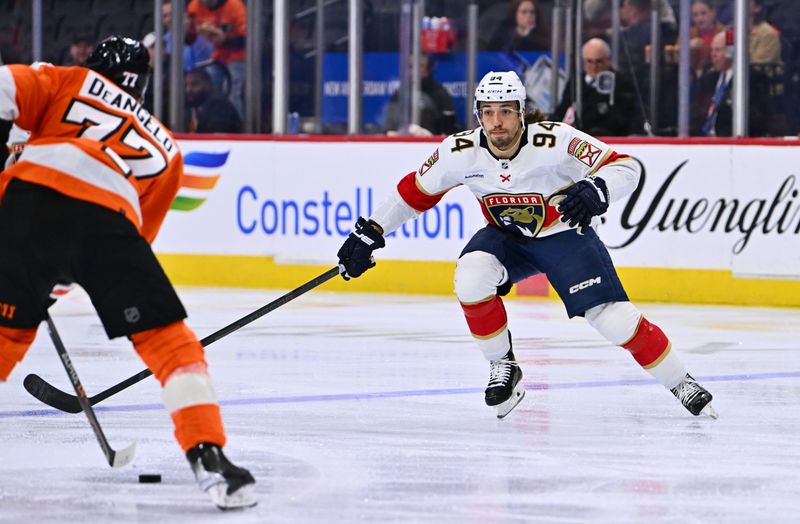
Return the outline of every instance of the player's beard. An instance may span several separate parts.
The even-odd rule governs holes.
[[[489,139],[494,147],[500,150],[505,150],[511,146],[515,142],[518,137],[519,130],[512,134],[508,129],[502,128],[507,132],[503,135],[499,136],[492,135],[489,131]]]

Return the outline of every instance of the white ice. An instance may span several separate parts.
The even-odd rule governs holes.
[[[151,377],[96,406],[97,415],[112,446],[120,448],[137,439],[138,452],[131,466],[109,469],[84,415],[63,414],[43,405],[24,391],[21,381],[32,372],[71,394],[70,383],[44,330],[7,384],[0,384],[0,522],[193,522],[348,523],[352,522],[477,523],[539,522],[676,523],[798,522],[800,510],[800,356],[798,345],[799,310],[640,304],[641,309],[668,334],[690,371],[713,392],[719,420],[692,417],[663,387],[654,383],[626,352],[605,342],[581,319],[568,320],[559,302],[508,301],[510,325],[528,392],[522,404],[502,421],[482,401],[489,367],[471,341],[457,301],[447,297],[339,294],[314,291],[210,346],[207,355],[225,417],[229,456],[256,475],[258,507],[233,514],[217,511],[195,485],[188,466],[173,439],[170,419],[161,407],[158,383]],[[144,369],[126,339],[109,342],[85,295],[78,291],[61,300],[52,313],[87,391],[93,395]],[[192,326],[201,338],[274,299],[280,291],[181,288]],[[139,473],[161,473],[162,484],[138,484]]]

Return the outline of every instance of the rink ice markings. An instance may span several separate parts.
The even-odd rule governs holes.
[[[340,393],[286,396],[245,398],[219,401],[220,406],[240,406],[359,400],[369,400],[399,398],[444,396],[449,395],[477,394],[483,392],[483,387],[404,390],[351,393]],[[529,383],[524,387],[528,391],[564,390],[607,388],[626,386],[644,386],[657,384],[656,380],[648,379],[604,380],[552,383]],[[733,382],[800,378],[800,371],[758,373],[709,376],[697,376],[698,380],[705,382]],[[162,403],[145,403],[105,407],[100,405],[94,408],[96,412],[125,412],[159,410],[163,409]],[[0,418],[53,416],[67,413],[52,409],[0,411]]]

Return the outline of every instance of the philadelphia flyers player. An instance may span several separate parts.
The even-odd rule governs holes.
[[[497,417],[504,418],[524,397],[522,372],[514,357],[503,299],[514,283],[543,272],[559,294],[570,317],[583,316],[605,339],[628,350],[643,368],[670,390],[693,415],[704,413],[717,418],[710,404],[713,396],[691,377],[667,337],[629,302],[606,248],[592,227],[593,219],[606,211],[609,204],[630,194],[638,184],[640,168],[637,162],[600,141],[563,123],[542,121],[540,113],[525,116],[526,90],[514,72],[489,72],[475,90],[475,113],[481,127],[447,137],[417,171],[407,174],[367,221],[360,217],[338,254],[346,278],[357,277],[375,264],[372,253],[385,245],[383,236],[437,203],[447,191],[464,184],[478,199],[488,224],[470,239],[457,262],[454,286],[470,331],[491,368],[485,395],[486,404],[497,408]]]
[[[84,67],[25,66],[15,65],[0,67],[0,143],[6,143],[12,122],[31,133],[21,156],[0,177],[0,381],[4,381],[29,348],[52,300],[49,295],[55,284],[77,283],[87,291],[109,337],[129,336],[140,357],[161,383],[164,403],[173,420],[176,440],[186,454],[199,485],[221,509],[254,506],[254,479],[248,471],[232,464],[221,451],[226,441],[220,410],[204,357],[203,347],[184,322],[186,312],[150,247],[179,188],[183,172],[182,155],[170,131],[140,104],[150,76],[148,50],[138,41],[113,35],[99,44]]]

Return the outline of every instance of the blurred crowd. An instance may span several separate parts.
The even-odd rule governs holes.
[[[243,99],[245,76],[245,43],[247,10],[242,0],[190,0],[183,16],[184,39],[183,52],[185,120],[183,129],[187,132],[208,133],[237,133],[242,131]],[[165,29],[162,62],[166,71],[175,48],[170,30],[173,14],[172,5],[169,0],[165,0],[162,7],[163,24]],[[149,33],[142,39],[150,54],[152,64],[156,59],[156,33]],[[145,104],[152,108],[152,91]]]
[[[598,94],[597,71],[591,61],[592,45],[583,47],[585,105],[582,125],[595,126],[600,114],[607,123],[618,121],[614,113],[629,113],[632,107],[640,107],[641,121],[632,121],[627,133],[640,134],[645,131],[648,115],[651,49],[651,19],[654,8],[658,10],[663,45],[661,47],[662,67],[656,134],[675,135],[677,124],[678,59],[679,55],[677,3],[664,0],[623,0],[620,11],[622,24],[619,66],[615,71],[609,66],[607,49],[603,54],[603,69],[613,72],[617,84],[611,94]],[[765,0],[749,0],[749,6],[749,132],[749,136],[779,136],[798,133],[798,115],[793,112],[792,99],[798,96],[798,60],[797,51],[800,11],[794,3]],[[690,56],[690,134],[694,136],[732,136],[732,99],[734,38],[732,0],[691,0]],[[592,37],[608,40],[607,23],[601,19],[607,15],[609,0],[587,1],[588,32]],[[634,96],[634,103],[616,104],[609,102],[616,94],[616,100],[630,100]]]
[[[578,50],[584,67],[562,86],[560,99],[551,107],[538,107],[555,120],[564,121],[598,136],[677,135],[678,119],[679,0],[583,0],[583,44]],[[242,132],[247,8],[245,0],[187,0],[183,16],[184,111],[186,132]],[[749,136],[782,136],[800,133],[800,7],[797,0],[749,0]],[[690,69],[690,135],[695,136],[731,136],[732,130],[733,0],[691,0]],[[142,39],[151,52],[152,61],[161,60],[166,69],[176,48],[168,31],[174,14],[170,0],[164,0],[162,15],[165,31],[162,57],[156,57],[151,0],[125,0],[108,4],[99,0],[44,0],[46,22],[59,37],[45,44],[46,60],[65,65],[82,65],[95,43],[110,31],[138,32],[126,35]],[[447,34],[433,53],[423,53],[420,64],[421,91],[418,122],[409,126],[408,103],[394,90],[387,97],[379,125],[366,127],[366,132],[447,135],[475,124],[453,99],[464,96],[453,82],[443,81],[437,65],[466,50],[466,0],[426,0],[426,13],[441,15]],[[476,0],[479,10],[479,52],[508,57],[507,64],[520,64],[516,57],[550,52],[554,0]],[[315,93],[314,48],[315,0],[290,1],[290,112],[299,113],[301,121],[317,121],[317,126],[299,128],[325,132],[343,132],[342,125],[322,126],[319,106],[309,102]],[[364,0],[364,53],[399,53],[400,0]],[[7,61],[27,59],[25,16],[30,4],[25,0],[0,0],[0,52]],[[264,2],[262,69],[262,119],[268,132],[271,119],[272,43],[271,2]],[[341,53],[347,50],[347,1],[326,2],[325,53]],[[660,64],[657,91],[651,89],[650,63],[654,55],[650,39],[653,13],[657,13],[661,35]],[[611,34],[613,1],[620,1],[621,30],[615,66]],[[71,22],[74,17],[89,18],[81,7],[97,13],[98,24]],[[152,89],[146,103],[152,108]],[[650,100],[652,91],[658,93],[657,100]]]

